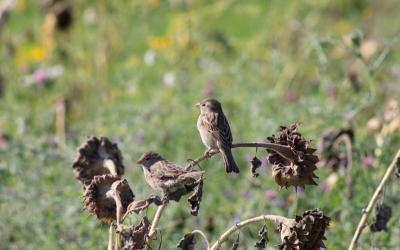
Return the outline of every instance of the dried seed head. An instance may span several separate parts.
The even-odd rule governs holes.
[[[177,247],[182,249],[183,250],[194,250],[195,244],[196,243],[195,238],[195,234],[191,233],[187,233],[189,234],[185,234],[184,236],[179,242],[177,246]]]
[[[200,179],[199,183],[192,195],[188,198],[188,201],[191,205],[191,214],[196,217],[200,208],[200,204],[202,199],[203,189],[203,179]]]
[[[321,161],[325,166],[330,168],[335,171],[342,167],[347,167],[348,161],[347,156],[345,151],[340,149],[339,144],[340,140],[347,136],[352,143],[354,140],[354,133],[353,129],[349,128],[343,128],[339,129],[329,128],[324,131],[321,135],[318,141],[317,146]]]
[[[272,169],[272,174],[275,179],[276,183],[282,187],[294,186],[295,187],[299,186],[305,189],[305,185],[317,185],[314,180],[314,178],[319,178],[313,173],[317,169],[315,164],[319,161],[318,157],[314,155],[315,149],[309,147],[309,143],[297,130],[297,125],[295,124],[288,127],[281,127],[277,134],[267,138],[269,142],[287,146],[289,146],[296,156],[290,159],[289,159],[272,150],[267,150],[268,154],[268,159],[271,164],[273,164]]]
[[[392,215],[392,208],[389,206],[385,204],[378,204],[375,209],[375,219],[374,223],[370,225],[370,228],[372,232],[378,232],[383,230],[387,231],[387,224],[390,219]]]
[[[144,249],[148,235],[150,231],[151,225],[147,217],[145,216],[142,220],[140,224],[134,227],[135,226],[126,226],[122,228],[120,228],[120,233],[122,237],[122,241],[123,249],[126,250],[137,250]]]
[[[123,158],[121,153],[118,148],[117,144],[111,142],[108,138],[104,137],[100,137],[100,140],[96,137],[91,137],[78,148],[76,156],[72,166],[76,178],[84,184],[90,184],[91,180],[97,175],[109,174],[110,173],[118,176],[122,176],[124,172]],[[107,165],[108,161],[112,161],[112,162],[116,169],[108,169],[113,166]]]
[[[121,200],[122,206],[122,213],[125,213],[129,204],[133,201],[135,197],[126,180],[122,180],[118,177],[107,174],[108,175],[95,176],[89,185],[85,186],[84,197],[84,208],[91,214],[96,216],[100,220],[108,224],[109,224],[116,219],[116,212],[117,212],[115,199],[114,198],[114,193],[112,189],[112,184],[116,185],[116,190],[119,194]]]
[[[279,229],[281,234],[282,243],[283,243],[280,247],[281,250],[318,250],[321,248],[325,248],[324,242],[322,241],[326,239],[324,235],[325,231],[329,225],[330,219],[329,217],[323,215],[322,211],[318,209],[312,209],[304,212],[302,216],[297,216],[295,220],[288,224],[281,224]]]

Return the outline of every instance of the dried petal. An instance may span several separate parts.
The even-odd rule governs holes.
[[[259,249],[265,249],[269,241],[268,236],[268,231],[266,226],[265,225],[259,230],[258,234],[260,238],[255,244],[255,248],[256,247]]]
[[[123,249],[126,250],[137,250],[144,249],[148,236],[151,226],[151,225],[147,217],[145,216],[142,220],[140,224],[134,227],[132,226],[125,227],[121,229],[120,228],[120,233],[122,240]]]
[[[184,236],[179,242],[177,246],[177,247],[182,249],[183,250],[194,250],[195,244],[196,243],[195,238],[195,234],[191,233],[187,233],[189,234],[185,234]]]
[[[372,232],[378,232],[383,230],[387,231],[387,224],[390,219],[392,215],[392,208],[389,206],[385,204],[378,204],[375,209],[375,219],[374,223],[370,225],[370,228]]]
[[[105,165],[107,162],[107,160],[111,160],[114,164],[116,168],[111,170],[115,171],[117,176],[122,176],[124,172],[124,166],[122,161],[123,159],[120,151],[118,148],[117,144],[112,143],[108,138],[102,136],[99,140],[97,137],[89,137],[87,141],[80,146],[77,151],[76,157],[72,165],[76,178],[84,184],[90,184],[94,176],[99,175],[108,174],[111,172]]]
[[[335,171],[336,171],[342,167],[347,167],[348,161],[346,152],[339,147],[339,141],[346,135],[352,143],[354,140],[354,133],[353,129],[349,128],[343,128],[339,129],[329,128],[324,131],[321,135],[319,140],[317,146],[320,156],[322,162],[326,167],[330,168]]]
[[[283,243],[280,247],[281,250],[290,250],[294,249],[299,250],[318,250],[325,247],[323,240],[325,240],[324,234],[326,229],[329,225],[330,219],[329,217],[323,215],[322,211],[318,209],[312,209],[304,212],[302,216],[297,216],[295,220],[290,223],[290,225],[286,224],[282,224],[279,229],[281,234],[282,243]]]
[[[113,192],[111,188],[114,182],[120,182],[118,186],[117,185],[117,190],[119,193],[122,205],[122,213],[126,213],[125,212],[128,206],[134,199],[134,195],[130,188],[128,183],[126,180],[122,180],[118,177],[114,176],[108,174],[108,175],[95,176],[92,181],[89,185],[85,187],[84,196],[84,208],[91,214],[96,216],[97,218],[106,223],[109,224],[116,219],[116,204],[113,196]]]
[[[314,178],[319,178],[313,173],[316,169],[316,164],[319,160],[315,154],[314,156],[315,149],[309,147],[309,143],[297,130],[297,125],[295,124],[288,127],[281,127],[277,134],[267,138],[269,142],[287,146],[289,146],[296,156],[290,159],[286,158],[276,152],[271,150],[267,150],[268,154],[268,159],[271,164],[273,164],[272,170],[272,174],[275,179],[276,183],[282,187],[294,186],[295,187],[299,186],[305,190],[305,185],[317,185],[314,180]]]
[[[253,177],[258,177],[259,175],[260,174],[256,172],[258,168],[262,165],[262,163],[255,155],[250,162],[251,164],[251,172]]]

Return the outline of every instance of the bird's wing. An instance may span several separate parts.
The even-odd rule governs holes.
[[[154,178],[161,180],[174,180],[178,178],[181,175],[187,172],[187,171],[178,165],[166,160],[164,160],[156,163],[157,165],[152,169],[151,173]]]
[[[232,144],[232,135],[230,127],[228,122],[224,114],[222,113],[212,112],[207,114],[206,115],[206,116],[203,120],[204,125],[206,129],[207,129],[220,145],[219,147],[226,148],[230,148]]]

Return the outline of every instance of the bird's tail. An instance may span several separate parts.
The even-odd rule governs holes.
[[[228,149],[223,149],[219,150],[221,151],[224,162],[226,172],[229,173],[239,173],[240,171],[234,159],[230,148]]]

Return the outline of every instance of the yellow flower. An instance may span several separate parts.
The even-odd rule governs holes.
[[[170,47],[171,45],[171,40],[169,37],[165,36],[160,36],[162,37],[150,37],[148,40],[148,44],[150,48],[157,49],[165,49]]]
[[[43,47],[36,46],[31,49],[30,48],[29,54],[30,60],[35,61],[40,61],[44,59],[46,54],[45,51]]]

